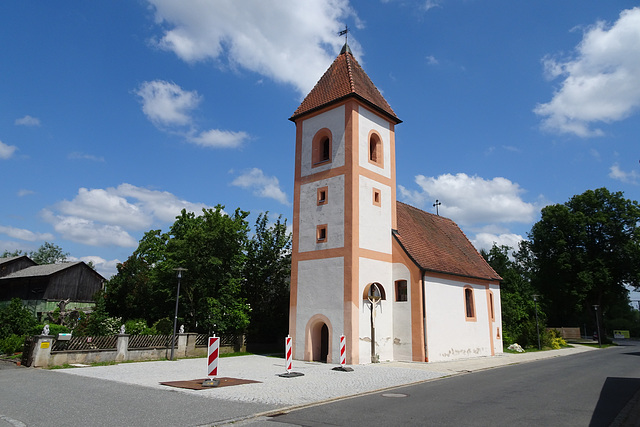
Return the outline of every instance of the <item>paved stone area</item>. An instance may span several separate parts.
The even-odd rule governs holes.
[[[278,376],[286,372],[284,359],[255,355],[219,359],[219,376],[259,381],[258,383],[201,390],[181,389],[160,385],[161,382],[191,380],[206,377],[206,358],[186,359],[175,361],[162,361],[130,363],[109,366],[62,369],[55,372],[126,383],[225,400],[269,404],[287,408],[312,404],[434,379],[447,376],[547,358],[563,356],[593,350],[589,347],[578,346],[554,351],[503,355],[434,363],[394,362],[352,366],[354,372],[343,372],[331,370],[335,365],[312,362],[293,361],[293,371],[305,374],[291,379]]]

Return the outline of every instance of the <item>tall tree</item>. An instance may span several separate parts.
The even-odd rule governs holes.
[[[9,251],[5,250],[0,257],[0,258],[11,257],[26,255],[30,257],[34,261],[39,264],[53,264],[63,262],[65,262],[70,254],[68,252],[64,252],[63,249],[55,244],[51,243],[45,241],[37,250],[26,253],[21,250]]]
[[[245,248],[249,229],[246,219],[248,213],[238,209],[231,215],[223,211],[224,207],[219,205],[214,209],[203,209],[202,216],[183,210],[166,234],[157,229],[146,233],[135,252],[125,263],[118,267],[118,273],[109,282],[107,288],[107,308],[110,314],[122,316],[125,320],[142,317],[151,322],[164,317],[172,318],[177,286],[176,268],[186,268],[181,280],[179,311],[179,322],[185,324],[189,330],[211,331],[219,333],[243,331],[249,322],[249,310],[241,294],[242,274],[245,258]]]
[[[107,311],[113,316],[120,317],[126,320],[133,319],[145,319],[153,322],[164,317],[169,317],[172,305],[167,299],[166,295],[158,289],[154,267],[165,259],[165,246],[169,236],[158,230],[149,230],[140,241],[139,246],[125,262],[117,265],[117,273],[105,285],[105,303]]]
[[[287,230],[286,220],[279,216],[275,223],[268,226],[268,212],[259,215],[256,221],[253,237],[249,240],[246,251],[247,257],[244,269],[243,293],[251,308],[251,320],[248,337],[249,341],[255,343],[270,343],[287,335],[288,330],[289,288],[291,265],[291,234]]]
[[[53,264],[62,262],[66,261],[69,254],[68,252],[64,252],[62,248],[54,244],[45,241],[36,251],[31,251],[28,256],[34,261],[39,264]]]
[[[598,305],[604,314],[621,301],[628,304],[628,292],[625,285],[630,285],[637,288],[640,284],[640,207],[637,202],[625,199],[622,192],[611,193],[604,187],[572,197],[566,204],[551,205],[542,209],[541,219],[533,226],[529,235],[534,262],[534,286],[543,294],[550,322],[554,326],[570,326],[591,323],[594,318],[593,306]]]
[[[524,346],[537,345],[536,320],[535,305],[533,299],[534,290],[531,286],[527,261],[529,257],[527,253],[528,249],[527,242],[523,241],[520,245],[519,250],[510,257],[511,248],[507,246],[498,246],[494,244],[490,251],[481,250],[482,255],[496,272],[503,278],[500,289],[503,335],[505,342],[516,342]],[[538,315],[540,327],[544,329],[545,317],[543,312],[539,310]]]

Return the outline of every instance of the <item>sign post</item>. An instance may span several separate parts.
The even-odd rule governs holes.
[[[285,339],[285,354],[286,362],[285,360],[286,373],[278,375],[281,377],[290,378],[292,377],[303,376],[304,374],[297,372],[292,372],[292,339],[289,335]]]
[[[219,380],[216,378],[218,374],[219,343],[220,338],[215,336],[215,333],[213,337],[209,337],[208,342],[207,372],[208,379],[203,382],[202,386],[211,387],[217,387],[219,384]]]
[[[333,370],[347,372],[352,372],[354,368],[348,367],[346,365],[346,338],[343,334],[340,337],[340,366],[338,367],[333,368]]]

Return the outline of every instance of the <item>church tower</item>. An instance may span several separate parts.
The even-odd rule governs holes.
[[[378,354],[383,359],[393,359],[391,343],[372,341],[374,317],[376,334],[381,337],[393,337],[393,314],[391,305],[384,306],[386,294],[393,294],[392,231],[397,228],[396,208],[395,127],[401,121],[361,67],[346,43],[337,58],[290,118],[296,125],[294,203],[289,335],[293,337],[294,359],[339,363],[339,344],[341,334],[346,337],[347,364],[370,363]],[[383,298],[376,312],[372,311],[366,295],[374,282],[379,288]]]

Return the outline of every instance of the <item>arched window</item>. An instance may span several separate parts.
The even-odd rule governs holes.
[[[490,311],[490,315],[491,321],[495,321],[495,316],[494,301],[494,297],[493,292],[489,291],[489,295]]]
[[[396,302],[404,302],[408,301],[408,294],[407,281],[405,280],[399,280],[395,282],[396,300]]]
[[[470,286],[464,286],[464,299],[465,313],[465,317],[467,321],[475,321],[476,319],[475,307],[473,287],[472,289]]]
[[[383,167],[383,154],[382,141],[380,136],[376,131],[372,131],[369,136],[369,155],[368,159],[370,163],[377,165],[375,166]]]
[[[317,132],[313,139],[312,144],[312,165],[315,166],[323,164],[331,161],[332,155],[332,136],[330,130],[325,127]]]

